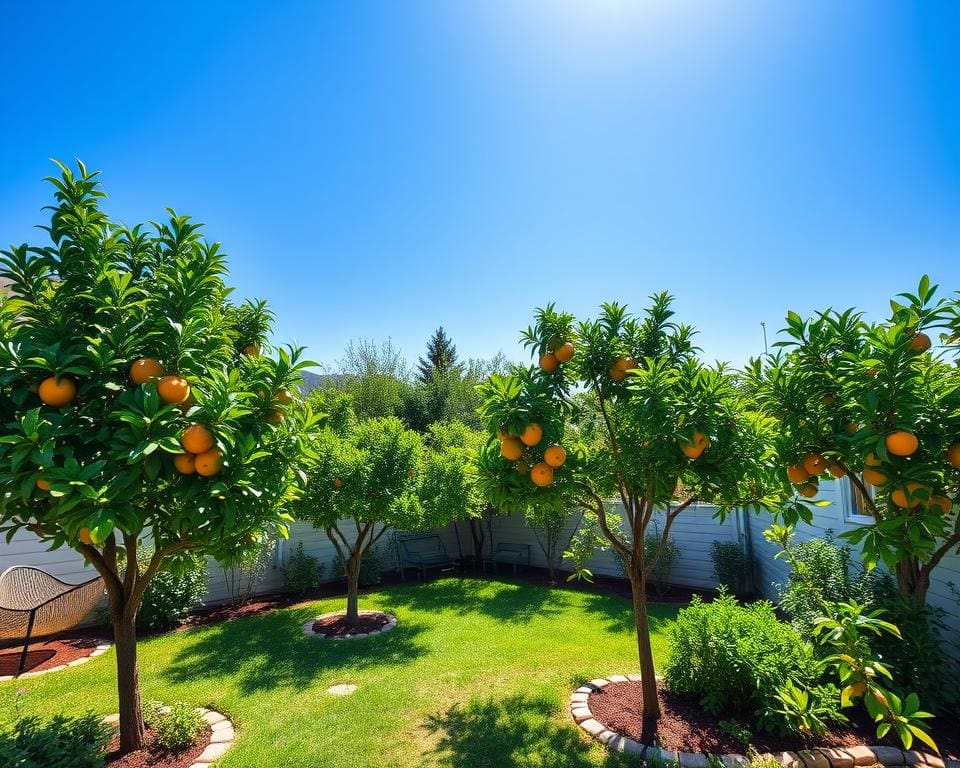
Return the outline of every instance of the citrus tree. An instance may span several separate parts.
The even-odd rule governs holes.
[[[869,568],[882,561],[895,573],[901,594],[923,605],[932,572],[945,556],[960,545],[960,523],[956,501],[960,480],[960,360],[958,353],[960,301],[940,298],[925,275],[915,292],[901,294],[891,302],[891,314],[881,323],[866,322],[861,312],[826,310],[807,320],[791,311],[776,354],[752,362],[747,376],[766,412],[779,421],[777,445],[783,469],[801,495],[816,496],[820,477],[849,478],[866,513],[875,521],[841,535],[860,546]],[[933,346],[938,333],[943,346]]]
[[[724,366],[709,367],[697,360],[692,328],[672,322],[671,296],[659,293],[639,318],[617,304],[604,305],[599,318],[576,323],[572,315],[556,311],[552,305],[537,311],[535,324],[524,333],[524,342],[539,364],[515,370],[509,377],[493,376],[483,387],[482,413],[492,434],[477,462],[483,490],[502,510],[515,511],[583,506],[596,524],[606,542],[622,560],[631,583],[645,716],[659,715],[646,604],[646,583],[666,547],[674,520],[696,501],[717,504],[720,516],[735,507],[766,508],[776,505],[785,486],[768,451],[772,421],[752,412]],[[665,514],[657,545],[648,556],[643,543],[658,509]],[[622,504],[623,518],[612,516],[607,499],[615,498]],[[587,393],[580,405],[570,395],[582,389]]]
[[[143,722],[139,690],[135,621],[143,594],[161,567],[189,554],[209,554],[226,561],[263,535],[284,535],[289,516],[283,511],[298,491],[299,469],[311,456],[304,434],[316,420],[293,394],[301,366],[299,349],[281,350],[275,359],[260,354],[271,317],[263,304],[232,305],[224,282],[225,260],[219,245],[202,239],[199,225],[172,213],[166,223],[128,228],[113,224],[100,208],[101,192],[95,174],[80,164],[76,174],[61,164],[61,176],[49,179],[56,191],[49,232],[50,246],[17,246],[2,252],[0,275],[10,281],[11,295],[0,300],[0,526],[9,538],[26,527],[53,548],[69,547],[78,551],[104,578],[116,650],[122,751],[143,746]]]
[[[358,421],[354,418],[343,419],[340,429],[325,428],[318,438],[318,460],[309,472],[306,490],[296,505],[296,516],[323,529],[344,565],[347,581],[347,603],[346,620],[355,626],[359,621],[358,596],[360,569],[363,559],[390,528],[414,529],[423,527],[424,514],[418,493],[418,472],[422,463],[423,443],[419,434],[407,429],[395,416]]]

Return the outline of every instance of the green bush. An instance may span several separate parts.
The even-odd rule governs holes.
[[[671,691],[697,696],[705,710],[715,715],[737,716],[768,731],[794,731],[790,720],[776,710],[782,707],[776,693],[789,681],[813,689],[823,671],[811,647],[791,625],[778,619],[771,603],[763,601],[743,606],[722,590],[720,596],[709,604],[695,596],[689,607],[682,609],[670,630],[670,656],[665,669],[666,684]],[[834,688],[831,700],[840,703]]]
[[[69,717],[60,713],[45,721],[35,716],[18,717],[11,723],[0,726],[0,766],[16,768],[100,768],[104,765],[105,751],[112,735],[109,727],[103,724],[100,717],[91,712],[78,717]]]
[[[285,590],[298,595],[302,595],[320,585],[324,569],[323,565],[318,559],[307,554],[301,542],[290,555],[282,569],[284,586]]]
[[[747,593],[752,580],[753,561],[752,556],[741,547],[739,543],[731,541],[714,541],[711,545],[710,554],[714,570],[714,575],[720,586],[724,587],[734,595],[742,595]]]
[[[184,702],[174,702],[166,712],[159,702],[151,701],[144,704],[144,721],[146,726],[154,732],[156,745],[162,750],[169,752],[180,751],[193,745],[206,724],[203,718],[196,708]]]
[[[359,586],[369,586],[377,584],[381,581],[381,577],[383,569],[383,557],[380,548],[376,547],[363,556],[361,561],[359,577]],[[346,572],[343,563],[338,555],[335,561],[335,569],[339,578],[346,579]]]
[[[669,584],[669,580],[677,561],[681,556],[681,551],[671,536],[666,541],[659,557],[648,577],[648,581],[653,584],[655,592],[658,596],[664,594]],[[654,529],[645,536],[645,557],[648,562],[655,554],[662,537],[659,526],[655,524]]]
[[[207,590],[207,570],[205,557],[190,554],[172,560],[162,570],[158,572],[145,591],[137,619],[138,625],[144,628],[157,629],[173,627],[181,623],[191,610],[200,604],[201,599]],[[148,560],[148,555],[143,555],[141,562]]]

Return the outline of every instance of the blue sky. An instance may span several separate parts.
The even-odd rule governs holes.
[[[277,314],[276,338],[306,344],[313,359],[332,364],[350,338],[391,338],[413,359],[436,326],[445,325],[463,356],[522,355],[516,338],[536,307],[550,301],[581,315],[612,299],[639,307],[653,290],[674,292],[681,319],[699,327],[706,355],[740,362],[762,350],[761,321],[777,330],[786,311],[855,305],[879,314],[892,294],[913,287],[923,271],[952,291],[960,281],[960,4],[931,2],[766,3],[594,0],[447,2],[328,2],[99,4],[19,3],[0,3],[0,163],[0,243],[39,241],[50,157],[79,158],[103,172],[110,213],[129,223],[159,217],[167,205],[207,223],[208,236],[224,243],[238,295],[267,297]]]

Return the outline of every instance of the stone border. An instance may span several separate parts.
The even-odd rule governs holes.
[[[389,632],[396,628],[397,624],[397,620],[395,616],[384,611],[368,610],[359,611],[359,615],[382,615],[387,617],[388,621],[381,629],[363,633],[341,635],[330,638],[327,635],[314,631],[313,626],[316,621],[333,616],[342,616],[346,613],[342,611],[329,612],[312,618],[303,624],[303,628],[304,634],[311,637],[323,639],[331,639],[335,641],[366,638]]]
[[[112,647],[110,643],[106,642],[102,642],[93,649],[89,655],[75,659],[65,664],[58,665],[44,670],[25,672],[19,675],[10,675],[0,676],[0,682],[3,682],[40,676],[49,673],[61,671],[70,668],[82,665],[103,654]]]
[[[236,737],[236,733],[232,721],[224,715],[214,710],[198,707],[197,710],[211,728],[210,741],[203,751],[197,756],[189,768],[206,768],[221,757],[232,747]],[[115,728],[119,728],[119,713],[114,713],[103,718],[103,722]],[[169,712],[171,707],[163,707],[162,711]]]
[[[763,753],[761,757],[770,755],[786,768],[852,768],[877,764],[888,766],[917,766],[933,768],[960,768],[960,761],[944,760],[937,756],[914,750],[905,751],[894,747],[876,745],[841,748],[821,748],[791,752]],[[622,675],[616,674],[608,677],[595,679],[576,689],[570,698],[570,714],[576,725],[592,738],[606,745],[609,749],[635,755],[647,761],[658,760],[678,763],[681,768],[709,768],[708,754],[703,753],[681,752],[648,746],[628,737],[615,733],[594,718],[588,704],[589,695],[611,683],[642,680],[639,674]],[[739,768],[747,764],[748,760],[744,755],[732,753],[718,756],[728,768]]]

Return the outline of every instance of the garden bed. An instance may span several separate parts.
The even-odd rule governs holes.
[[[58,671],[69,666],[76,666],[104,653],[109,647],[109,642],[94,636],[83,633],[78,636],[74,636],[31,642],[28,652],[23,674],[31,676],[45,672]],[[0,649],[0,680],[16,676],[18,671],[23,646]]]
[[[340,611],[324,614],[308,621],[304,626],[304,632],[309,635],[337,640],[363,638],[390,631],[396,627],[397,621],[393,615],[378,611],[360,611],[358,623],[348,623],[345,613]]]
[[[193,746],[179,752],[165,752],[154,747],[155,734],[147,728],[146,735],[147,748],[118,756],[119,744],[119,736],[115,735],[109,746],[105,763],[105,768],[189,768],[196,764],[196,760],[209,745],[212,731],[208,726],[200,735],[197,741]]]

